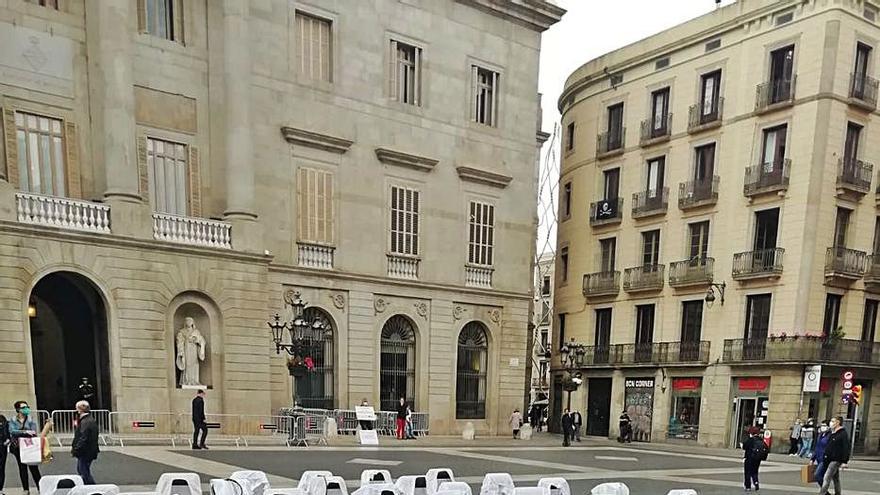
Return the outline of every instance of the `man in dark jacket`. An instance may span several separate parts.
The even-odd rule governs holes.
[[[5,475],[6,463],[8,452],[8,447],[11,441],[11,440],[8,428],[8,420],[4,415],[0,414],[0,493],[3,493],[5,482]]]
[[[759,491],[759,481],[758,477],[761,462],[767,459],[768,449],[764,440],[760,434],[759,428],[752,426],[748,428],[749,438],[743,443],[744,457],[743,455],[744,469],[744,485],[745,491],[751,491],[754,483],[754,491]]]
[[[77,472],[82,479],[85,485],[94,485],[96,483],[91,473],[91,464],[98,456],[99,450],[99,446],[98,442],[99,436],[98,426],[94,418],[90,413],[90,406],[87,401],[81,400],[76,404],[76,408],[78,415],[78,419],[71,450],[72,456],[77,459]]]
[[[840,495],[841,493],[840,470],[847,467],[850,457],[850,450],[851,444],[850,439],[846,431],[843,427],[843,417],[836,417],[831,420],[830,425],[832,432],[824,451],[823,462],[826,467],[824,478],[819,495],[827,495],[833,481],[835,494]]]
[[[192,401],[192,420],[194,428],[192,443],[192,449],[208,449],[205,443],[207,435],[207,426],[206,421],[204,400],[205,392],[203,389],[199,389],[196,395]],[[201,433],[201,437],[199,441],[199,433]]]
[[[573,420],[569,412],[569,408],[566,408],[563,413],[561,420],[561,424],[563,436],[563,446],[570,446],[570,440],[573,430]]]
[[[580,436],[580,430],[583,421],[581,413],[576,410],[571,412],[572,423],[572,427],[573,439],[579,442],[581,441]]]
[[[407,404],[405,398],[399,397],[399,402],[396,413],[396,436],[398,440],[403,440],[405,436],[405,432],[407,413],[408,409]]]

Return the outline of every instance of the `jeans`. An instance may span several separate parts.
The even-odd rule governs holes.
[[[761,462],[760,460],[754,460],[746,459],[744,463],[744,486],[746,490],[751,489],[753,483],[756,491],[759,489],[759,483],[758,474]]]
[[[580,442],[580,424],[575,424],[573,427],[573,433],[574,439],[578,442]]]
[[[413,426],[411,421],[406,421],[405,432],[405,438],[408,439],[415,439],[415,436],[413,432]]]
[[[77,473],[83,480],[84,485],[93,485],[97,484],[94,479],[91,473],[91,466],[93,459],[77,458]]]
[[[21,463],[18,450],[12,452],[17,462],[22,489],[26,491],[29,490],[28,471],[30,471],[31,476],[38,488],[41,475],[38,465],[26,465]]]
[[[806,438],[801,440],[801,446],[799,454],[800,457],[808,457],[812,449],[813,438]]]
[[[819,495],[827,495],[832,483],[833,483],[835,494],[840,495],[841,493],[841,484],[839,475],[839,471],[841,463],[837,461],[830,461],[826,469],[824,479],[820,490]]]
[[[193,421],[194,430],[193,434],[192,445],[194,447],[204,447],[208,431],[206,423],[204,421],[200,422]],[[198,437],[201,431],[201,437],[200,442]]]
[[[824,477],[827,467],[824,462],[819,461],[816,467],[814,475],[815,481],[821,489],[824,479]]]

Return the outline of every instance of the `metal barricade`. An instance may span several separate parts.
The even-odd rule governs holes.
[[[429,414],[427,413],[414,412],[412,415],[412,427],[414,435],[429,435]]]
[[[293,421],[293,429],[287,443],[288,446],[304,446],[308,447],[310,443],[327,445],[327,440],[325,430],[325,421],[326,417],[322,415],[304,414],[304,415],[289,418]]]
[[[126,441],[151,441],[158,440],[169,441],[172,447],[176,447],[175,436],[177,424],[176,415],[172,413],[126,412],[110,412],[109,416],[110,420],[110,431],[109,440],[118,442],[123,448]]]
[[[212,442],[233,442],[238,448],[242,442],[241,433],[241,416],[229,414],[205,414],[205,421],[208,431],[207,439]],[[191,413],[182,413],[177,415],[174,432],[178,442],[191,444],[195,428]]]
[[[396,412],[380,411],[376,413],[377,418],[376,429],[379,435],[392,436],[396,436]]]
[[[63,440],[72,440],[75,433],[79,415],[76,410],[56,410],[51,412],[51,418],[54,424],[54,436],[58,443],[59,447],[63,447]],[[95,420],[98,427],[99,437],[100,441],[107,446],[107,436],[110,435],[110,410],[91,410],[90,414]]]
[[[249,415],[242,415],[240,418],[240,436],[242,441],[246,447],[251,443],[268,443],[272,444],[277,443],[286,444],[290,435],[292,427],[292,417],[288,416],[271,416]]]
[[[346,410],[338,409],[332,412],[337,424],[337,430],[339,434],[343,434],[354,435],[358,427],[358,423],[355,411],[351,410]]]

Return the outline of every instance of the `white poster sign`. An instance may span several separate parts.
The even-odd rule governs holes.
[[[373,406],[356,406],[355,408],[356,416],[357,421],[376,421],[376,416]]]
[[[378,435],[376,430],[359,430],[359,443],[362,445],[379,445]]]
[[[822,366],[820,365],[815,365],[813,366],[807,366],[805,370],[803,385],[803,392],[819,392],[820,386]]]

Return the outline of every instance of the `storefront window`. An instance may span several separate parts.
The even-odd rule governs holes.
[[[673,378],[673,386],[672,409],[670,413],[667,437],[671,438],[696,441],[698,437],[700,420],[701,388],[701,378]]]

